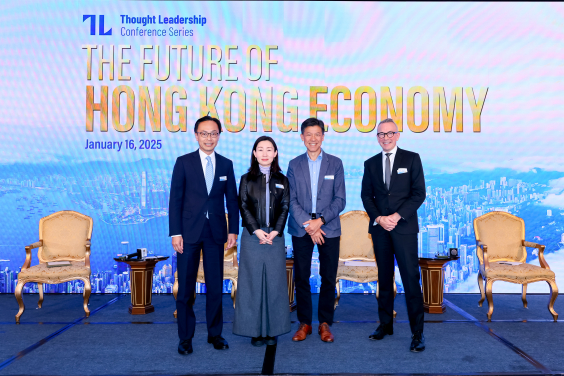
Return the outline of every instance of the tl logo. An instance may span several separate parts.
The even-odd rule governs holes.
[[[96,35],[96,16],[94,15],[83,15],[83,22],[87,20],[88,19],[90,19],[90,35]],[[99,23],[98,35],[112,35],[112,30],[111,28],[108,30],[104,32],[104,15],[98,15]]]

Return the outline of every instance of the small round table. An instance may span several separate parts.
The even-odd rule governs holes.
[[[169,256],[157,256],[157,257],[141,260],[134,259],[124,260],[114,258],[115,261],[120,262],[124,262],[130,266],[130,278],[131,304],[129,308],[129,313],[135,315],[145,314],[154,312],[154,307],[152,304],[152,285],[154,268],[157,262],[167,260]]]
[[[443,301],[444,271],[445,264],[453,260],[457,260],[458,257],[452,258],[419,258],[419,265],[421,269],[422,280],[423,300],[424,311],[427,313],[441,314],[445,312],[446,307]]]

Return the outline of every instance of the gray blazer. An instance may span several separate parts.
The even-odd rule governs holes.
[[[316,211],[322,214],[326,222],[321,228],[328,238],[333,238],[341,235],[341,226],[339,216],[346,206],[346,195],[343,164],[340,159],[323,151],[323,155],[319,175]],[[301,224],[311,219],[312,202],[311,185],[307,154],[305,153],[290,161],[287,173],[290,187],[290,204],[288,224],[288,231],[292,236],[302,237],[307,233]]]

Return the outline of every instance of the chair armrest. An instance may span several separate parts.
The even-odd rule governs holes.
[[[522,243],[523,246],[532,248],[536,248],[540,249],[542,246],[543,248],[546,247],[542,245],[537,243],[530,242],[523,240]]]
[[[235,251],[233,255],[233,263],[234,267],[238,267],[237,252],[237,246],[233,246],[235,247]]]
[[[550,270],[550,268],[544,257],[544,254],[545,246],[537,243],[530,242],[523,240],[522,243],[523,246],[533,248],[537,248],[539,251],[538,256],[539,258],[539,262],[542,268],[544,268]]]
[[[484,243],[478,240],[476,242],[477,249],[481,249],[483,254],[483,259],[484,267],[486,270],[489,269],[489,261],[487,253],[487,245]]]
[[[38,248],[44,245],[42,240],[39,241],[31,244],[32,245],[25,246],[26,256],[26,258],[24,264],[21,269],[22,270],[29,268],[31,264],[31,256],[32,258],[31,250],[35,248]]]
[[[85,245],[86,249],[85,256],[85,267],[91,268],[90,267],[90,258],[91,248],[91,244],[90,240],[87,240]]]

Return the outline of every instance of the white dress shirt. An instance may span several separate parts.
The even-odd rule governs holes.
[[[201,160],[203,172],[204,172],[204,177],[206,172],[207,160],[208,154],[207,154],[200,149],[198,149],[199,155]],[[208,156],[211,157],[212,169],[213,175],[215,178],[215,166],[216,164],[215,151],[211,151],[213,152]]]
[[[387,158],[386,153],[391,153],[389,157],[390,161],[390,172],[392,172],[396,153],[397,153],[397,144],[392,150],[388,152],[382,151],[382,160],[383,174],[382,176],[384,184],[386,183],[385,181],[386,161]],[[378,225],[378,224],[375,219],[373,224],[374,226]]]
[[[205,173],[207,164],[207,160],[208,154],[204,153],[201,149],[198,149],[199,154],[201,161],[203,171],[205,177]],[[214,151],[209,155],[211,158],[212,168],[214,179],[215,181],[215,168],[216,162],[215,155],[215,151]],[[181,236],[180,234],[178,235],[173,235],[170,237],[173,237]]]

